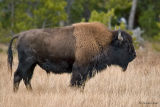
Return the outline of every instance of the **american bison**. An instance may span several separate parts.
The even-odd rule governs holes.
[[[27,31],[22,32],[16,35],[11,39],[8,50],[8,66],[12,72],[12,62],[13,58],[12,53],[12,43],[14,39],[18,38],[17,43],[18,58],[19,62],[18,67],[14,74],[13,89],[15,93],[18,90],[19,84],[23,78],[25,85],[28,90],[32,90],[31,83],[30,83],[35,66],[38,65],[48,73],[52,72],[57,74],[66,73],[72,73],[71,82],[71,86],[77,86],[79,87],[84,86],[86,79],[90,78],[94,75],[94,71],[98,72],[110,65],[119,65],[125,71],[128,65],[128,63],[132,61],[136,56],[135,50],[133,44],[132,39],[130,35],[124,31],[120,30],[113,31],[109,30],[106,26],[102,24],[97,22],[91,23],[79,23],[64,27],[49,29],[50,28],[40,29],[35,29]]]

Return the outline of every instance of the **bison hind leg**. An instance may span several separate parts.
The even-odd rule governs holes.
[[[31,84],[30,81],[32,77],[34,68],[35,68],[36,64],[35,60],[31,57],[26,57],[28,58],[23,58],[23,59],[22,61],[20,57],[19,62],[19,64],[17,69],[15,73],[14,74],[13,89],[14,92],[17,92],[18,90],[20,81],[23,79],[24,82],[27,89],[28,90],[32,90]]]
[[[25,85],[27,89],[27,90],[31,91],[32,89],[31,83],[30,83],[33,73],[34,69],[36,65],[36,63],[35,63],[31,65],[30,66],[26,71],[26,72],[23,77],[23,80]]]
[[[15,73],[14,74],[13,88],[13,91],[16,92],[18,91],[19,85],[19,84],[22,79],[20,68],[19,64],[18,67]]]

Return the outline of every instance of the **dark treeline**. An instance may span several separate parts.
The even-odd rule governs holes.
[[[50,27],[50,28],[67,25],[78,22],[86,21],[87,22],[98,21],[103,23],[107,25],[108,27],[113,28],[118,25],[123,24],[121,23],[125,24],[125,29],[133,29],[137,27],[141,27],[141,28],[144,32],[143,34],[144,36],[160,40],[160,32],[159,34],[160,26],[160,1],[158,0],[144,0],[0,0],[0,42],[6,42],[10,39],[6,38],[14,34],[25,30],[36,28],[46,28]]]

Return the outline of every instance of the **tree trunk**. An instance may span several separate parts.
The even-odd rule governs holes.
[[[13,33],[14,23],[14,11],[15,13],[14,8],[15,8],[14,4],[14,0],[12,0],[11,3],[11,34],[15,34]]]
[[[65,0],[67,1],[66,12],[68,16],[67,22],[66,23],[67,25],[71,23],[70,22],[71,12],[70,14],[72,3],[73,5],[74,0]]]
[[[129,18],[128,23],[128,29],[132,30],[134,26],[134,21],[136,10],[137,4],[137,0],[133,0],[131,9]]]
[[[87,0],[83,3],[85,3],[83,6],[84,9],[83,16],[84,17],[86,22],[88,22],[89,18],[91,13],[89,9],[89,1]]]
[[[42,28],[45,28],[46,26],[46,20],[47,22],[46,18],[45,18],[42,25]]]

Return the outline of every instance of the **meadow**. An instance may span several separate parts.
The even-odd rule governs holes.
[[[17,93],[13,93],[13,73],[11,77],[10,71],[8,73],[7,60],[7,55],[4,51],[0,53],[0,107],[160,107],[160,53],[151,50],[145,49],[147,50],[137,50],[137,56],[135,60],[129,64],[128,68],[126,72],[122,72],[121,68],[117,66],[113,66],[109,67],[96,75],[88,81],[87,81],[85,86],[84,91],[74,88],[69,87],[70,80],[71,74],[63,74],[59,75],[57,74],[53,74],[47,75],[46,72],[37,66],[34,72],[33,77],[31,82],[33,90],[32,92],[28,92],[25,87],[23,81],[21,81],[19,89]],[[14,60],[13,71],[15,71],[18,63],[17,54],[14,54]]]

